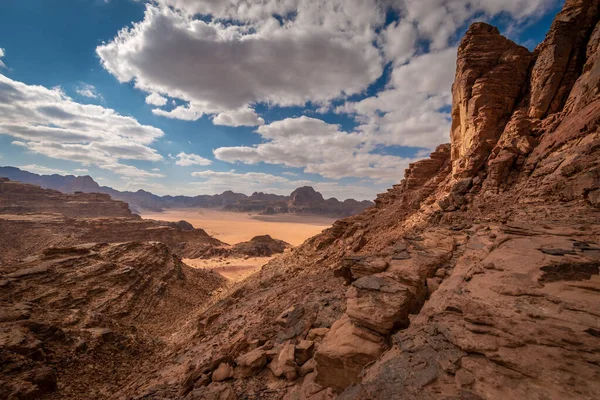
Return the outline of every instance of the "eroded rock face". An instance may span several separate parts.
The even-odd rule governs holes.
[[[594,72],[599,36],[590,25],[588,39],[576,45],[579,55],[584,47],[586,57],[566,98],[560,92],[569,85],[572,70],[568,61],[560,83],[542,116],[530,115],[530,98],[547,99],[540,82],[529,79],[537,56],[545,66],[538,71],[556,73],[559,69],[546,66],[545,46],[533,55],[499,36],[495,29],[480,23],[471,28],[460,49],[453,142],[437,148],[430,159],[410,165],[404,180],[379,197],[375,207],[335,223],[332,228],[270,262],[258,272],[188,315],[190,321],[171,331],[173,344],[153,366],[128,379],[118,395],[124,398],[155,399],[217,399],[252,398],[301,400],[428,399],[594,399],[600,396],[598,360],[600,269],[600,108]],[[547,44],[563,33],[589,29],[578,16],[597,8],[599,1],[568,1]],[[39,349],[40,331],[18,329],[1,338],[18,355],[44,356]],[[95,342],[109,343],[121,333],[112,326],[85,326],[84,330]],[[11,285],[31,276],[49,276],[41,263],[10,272]],[[6,313],[15,321],[25,318],[37,304],[21,301]],[[37,378],[27,377],[30,387],[53,386],[53,374],[41,369]],[[225,363],[226,367],[225,382],[212,382],[212,375]],[[78,308],[68,296],[51,300],[55,304]],[[95,264],[86,264],[85,272],[96,271]],[[131,311],[138,311],[135,299],[130,299]],[[5,289],[7,278],[1,277],[0,288]],[[451,169],[451,147],[456,170]],[[61,267],[70,262],[61,255]],[[64,397],[79,398],[70,392]]]
[[[347,294],[347,313],[353,323],[362,326],[384,335],[390,333],[394,327],[404,326],[408,325],[408,314],[414,310],[416,301],[415,297],[408,287],[395,281],[392,276],[384,274],[362,277],[353,283]]]
[[[112,200],[109,195],[97,193],[85,193],[77,192],[73,194],[66,194],[53,190],[43,189],[38,186],[25,184],[11,181],[5,178],[0,178],[0,198],[2,202],[0,206],[0,214],[43,213],[58,213],[69,218],[120,217],[134,218],[126,203]]]
[[[451,132],[453,171],[454,175],[460,177],[471,177],[486,161],[487,157],[498,140],[516,105],[524,86],[532,56],[528,50],[501,36],[498,29],[484,23],[476,23],[469,28],[459,47],[456,76],[453,87],[452,126]]]
[[[387,347],[384,337],[367,329],[357,326],[346,316],[334,323],[315,356],[317,373],[316,382],[325,387],[330,387],[340,390],[357,381],[359,374],[365,365],[375,360],[384,352]]]
[[[283,253],[287,249],[291,248],[290,244],[281,240],[275,239],[268,235],[261,236],[256,236],[249,241],[236,244],[232,247],[231,252],[234,255],[238,255],[254,257],[269,257],[275,254]]]
[[[199,302],[206,301],[212,291],[226,283],[217,275],[187,267],[163,244],[127,243],[123,244],[89,244],[63,248],[52,248],[37,256],[32,256],[20,263],[0,266],[0,398],[40,398],[56,390],[59,382],[63,395],[84,398],[103,391],[116,393],[121,387],[117,382],[127,377],[135,366],[145,366],[162,347],[156,339],[170,334],[173,325],[185,320]],[[144,354],[145,358],[140,360],[139,354]],[[115,362],[98,362],[109,359]]]
[[[567,0],[563,9],[556,17],[544,42],[535,49],[536,61],[531,74],[531,94],[529,110],[529,117],[541,118],[547,115],[561,111],[576,81],[580,76],[582,67],[586,62],[586,52],[589,41],[591,53],[595,51],[596,39],[590,42],[590,35],[598,22],[600,7],[596,0]]]
[[[11,262],[28,256],[53,246],[66,246],[94,242],[113,243],[135,241],[156,241],[164,243],[182,257],[195,258],[204,256],[225,248],[225,244],[210,236],[203,229],[195,229],[189,223],[182,221],[175,223],[142,219],[138,216],[131,213],[126,203],[115,201],[105,194],[85,193],[66,194],[32,185],[0,179],[0,230],[3,234],[3,239],[0,243],[0,262]],[[279,241],[273,241],[280,247]]]

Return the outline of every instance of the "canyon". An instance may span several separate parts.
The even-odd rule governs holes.
[[[0,181],[1,232],[0,255],[0,396],[17,399],[73,399],[86,398],[220,400],[248,399],[275,400],[452,399],[597,399],[600,392],[600,0],[567,0],[543,42],[532,52],[502,36],[497,28],[485,23],[472,23],[459,45],[453,96],[451,142],[438,146],[429,158],[409,165],[402,181],[377,197],[374,205],[355,215],[336,221],[332,227],[279,255],[252,275],[232,284],[213,272],[189,267],[180,258],[223,257],[252,245],[229,246],[188,224],[145,220],[132,214],[125,205],[102,194],[66,194],[6,180]],[[260,237],[254,243],[267,240],[277,252],[287,245]]]

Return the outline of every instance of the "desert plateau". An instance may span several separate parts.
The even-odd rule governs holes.
[[[180,0],[73,2],[48,7],[29,0],[0,4],[0,53],[0,163],[0,227],[0,398],[11,400],[595,400],[600,398],[600,0],[423,1],[409,0],[188,1]],[[50,58],[26,69],[22,47]],[[2,34],[18,29],[28,40],[18,41]]]

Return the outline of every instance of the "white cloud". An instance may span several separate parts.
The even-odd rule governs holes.
[[[174,164],[181,166],[191,166],[195,165],[206,166],[212,164],[212,161],[195,154],[186,154],[185,152],[181,152],[176,156],[177,160]]]
[[[50,157],[78,162],[86,166],[92,164],[120,175],[130,176],[161,177],[165,175],[148,172],[133,166],[122,164],[120,160],[160,161],[164,158],[150,146],[156,139],[165,134],[159,129],[151,126],[143,125],[133,118],[120,115],[113,110],[96,105],[76,103],[59,89],[50,89],[40,86],[28,85],[11,79],[0,74],[0,133],[18,139],[11,143],[24,147],[33,152]]]
[[[78,168],[74,170],[75,172],[80,173],[88,174],[89,172],[89,170],[84,168]]]
[[[419,37],[430,42],[430,48],[434,50],[444,49],[448,46],[450,38],[463,26],[475,18],[482,20],[488,20],[501,13],[505,13],[513,18],[516,23],[525,18],[540,15],[559,2],[555,0],[505,0],[501,1],[495,0],[403,0],[394,2],[405,20],[415,23],[419,33]]]
[[[5,55],[6,54],[4,49],[2,48],[0,48],[0,59],[4,57]],[[0,60],[0,68],[6,68],[6,65],[2,62],[4,61]]]
[[[368,145],[369,136],[357,132],[349,133],[342,131],[339,125],[330,124],[318,119],[303,116],[298,118],[289,118],[259,127],[257,131],[266,141],[256,146],[223,147],[214,150],[215,157],[220,160],[232,163],[239,162],[254,164],[261,162],[284,165],[290,167],[304,168],[305,173],[315,173],[327,178],[337,179],[345,177],[363,177],[375,179],[393,179],[398,177],[398,171],[402,171],[413,160],[405,158],[373,153],[374,147]]]
[[[83,84],[78,85],[76,89],[76,93],[82,96],[89,98],[97,99],[98,98],[102,99],[102,96],[97,93],[96,90],[95,86],[85,83],[81,83]]]
[[[34,164],[29,164],[31,165],[18,166],[19,169],[35,173],[37,174],[46,175],[56,174],[65,175],[69,174],[69,172],[64,170],[52,168],[47,167]]]
[[[194,120],[205,114],[223,114],[215,118],[216,123],[228,123],[227,116],[236,121],[231,114],[241,109],[247,110],[257,103],[267,103],[286,106],[303,104],[308,101],[323,102],[342,95],[359,93],[382,73],[382,60],[378,50],[373,46],[374,28],[383,22],[384,13],[374,0],[337,0],[329,2],[298,2],[295,16],[283,25],[264,10],[260,10],[260,18],[241,25],[225,25],[217,20],[207,23],[186,12],[165,7],[148,6],[143,21],[121,31],[114,40],[96,48],[104,67],[122,82],[134,81],[137,87],[150,93],[159,92],[184,101],[186,105],[177,107],[174,111],[155,110],[155,114],[172,118]],[[176,6],[187,5],[182,2],[174,2]],[[258,12],[260,8],[247,4]]]
[[[168,100],[164,97],[157,93],[152,93],[146,97],[145,100],[146,103],[152,105],[158,106],[162,106],[166,105]]]
[[[414,24],[405,20],[401,20],[401,21],[390,24],[384,32],[382,38],[384,45],[383,47],[387,60],[392,61],[398,65],[400,65],[409,60],[416,53],[416,42],[418,37],[417,30]]]
[[[220,113],[212,120],[215,125],[220,125],[236,127],[243,126],[258,126],[264,124],[264,119],[258,116],[254,110],[250,108],[243,108],[238,110],[228,111]]]

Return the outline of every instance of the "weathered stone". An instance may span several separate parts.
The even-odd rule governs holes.
[[[564,105],[578,77],[580,65],[585,64],[587,41],[598,21],[600,4],[593,0],[567,0],[563,9],[554,21],[546,38],[536,49],[537,58],[531,74],[531,96],[529,112],[530,117],[541,118],[548,114],[558,112]]]
[[[499,138],[514,109],[527,77],[528,69],[532,56],[528,50],[501,36],[496,28],[484,23],[474,23],[468,30],[459,47],[456,76],[453,88],[452,125],[451,129],[453,172],[456,177],[472,177],[477,170],[484,165],[489,154]]]
[[[313,328],[308,332],[307,336],[307,340],[312,341],[318,343],[320,343],[325,336],[326,336],[329,331],[329,328]]]
[[[344,316],[333,324],[331,330],[315,354],[316,370],[317,371],[316,382],[323,386],[341,390],[357,381],[359,374],[365,365],[374,360],[382,354],[386,348],[385,341],[383,337],[364,328],[360,328],[353,324],[348,316]]]
[[[212,374],[212,381],[215,382],[221,382],[234,377],[234,369],[230,364],[226,363],[221,363],[217,368]]]
[[[355,324],[364,326],[382,334],[387,334],[395,327],[408,325],[408,316],[415,306],[415,295],[404,285],[399,283],[390,275],[379,274],[358,279],[347,292],[347,313],[349,317]]]
[[[296,325],[297,323],[304,314],[305,311],[303,306],[299,305],[293,305],[284,311],[279,315],[275,321],[277,324],[283,327],[290,327]]]
[[[293,381],[298,377],[297,366],[295,359],[295,346],[291,343],[286,343],[281,349],[278,355],[269,365],[269,367],[275,376],[280,377],[284,376],[288,380]]]
[[[235,377],[238,378],[243,378],[252,376],[259,372],[267,363],[266,351],[262,349],[258,348],[247,353],[237,358],[236,360]]]
[[[312,358],[315,347],[314,342],[307,340],[303,340],[295,346],[295,361],[298,366],[302,365]]]
[[[313,357],[311,359],[307,361],[300,367],[298,371],[300,376],[304,376],[311,372],[313,372],[316,366],[316,363]]]

